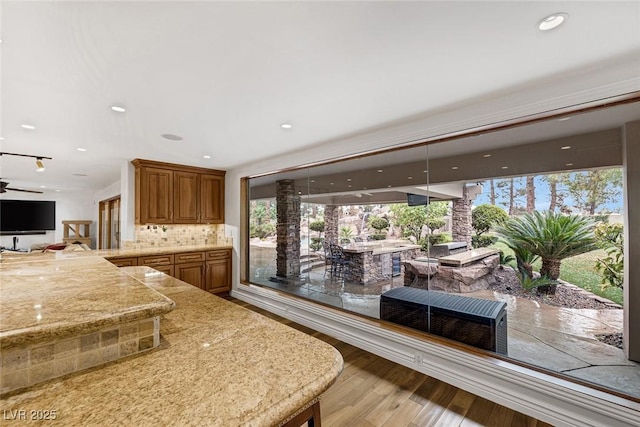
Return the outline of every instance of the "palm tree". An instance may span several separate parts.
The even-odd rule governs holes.
[[[542,261],[540,272],[542,277],[552,280],[557,280],[560,274],[560,266],[563,259],[597,249],[593,232],[593,224],[589,218],[575,215],[569,216],[548,211],[542,212],[536,212],[511,219],[496,229],[496,233],[516,252],[516,258],[519,251],[524,255],[528,253],[541,257]],[[540,293],[555,294],[556,284],[537,287]],[[530,265],[533,259],[529,258],[521,260]]]

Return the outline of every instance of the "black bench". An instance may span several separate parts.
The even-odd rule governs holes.
[[[380,319],[448,338],[480,348],[496,352],[503,355],[507,355],[507,306],[505,302],[495,301],[408,287],[390,289],[381,295],[380,308]]]

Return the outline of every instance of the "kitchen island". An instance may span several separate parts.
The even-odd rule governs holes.
[[[160,315],[160,341],[158,347],[105,364],[4,394],[0,403],[4,425],[40,424],[43,418],[53,419],[59,425],[149,425],[276,426],[302,410],[317,409],[317,398],[339,377],[343,364],[341,354],[328,344],[148,267],[125,267],[119,269],[103,260],[114,275],[124,274],[174,303],[174,310]],[[25,278],[24,286],[38,287],[37,277],[46,277],[41,270],[42,276]],[[84,277],[91,277],[92,271],[84,271]]]

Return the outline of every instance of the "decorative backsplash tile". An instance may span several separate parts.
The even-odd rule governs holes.
[[[198,224],[190,225],[186,224],[178,225],[173,225],[137,225],[135,229],[135,241],[124,241],[122,246],[126,249],[133,249],[147,247],[180,246],[187,245],[226,244],[231,244],[229,237],[225,237],[224,224],[214,225],[208,225]]]

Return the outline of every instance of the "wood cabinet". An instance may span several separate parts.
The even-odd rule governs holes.
[[[135,187],[136,195],[136,223],[143,223],[166,224],[173,223],[173,171],[152,167],[144,166],[136,169],[136,183]]]
[[[231,249],[218,249],[216,250],[163,254],[134,257],[115,257],[106,259],[119,267],[132,266],[148,266],[206,291],[217,294],[227,294],[231,288],[232,269],[231,258]]]
[[[228,293],[231,288],[231,250],[217,250],[207,252],[206,272],[205,277],[206,277],[204,289],[209,292],[216,293]]]
[[[136,169],[135,178],[135,224],[224,224],[224,171],[151,161],[136,158],[132,162]]]
[[[175,255],[175,277],[199,288],[204,289],[205,277],[205,252],[192,252],[190,253],[181,253]]]

